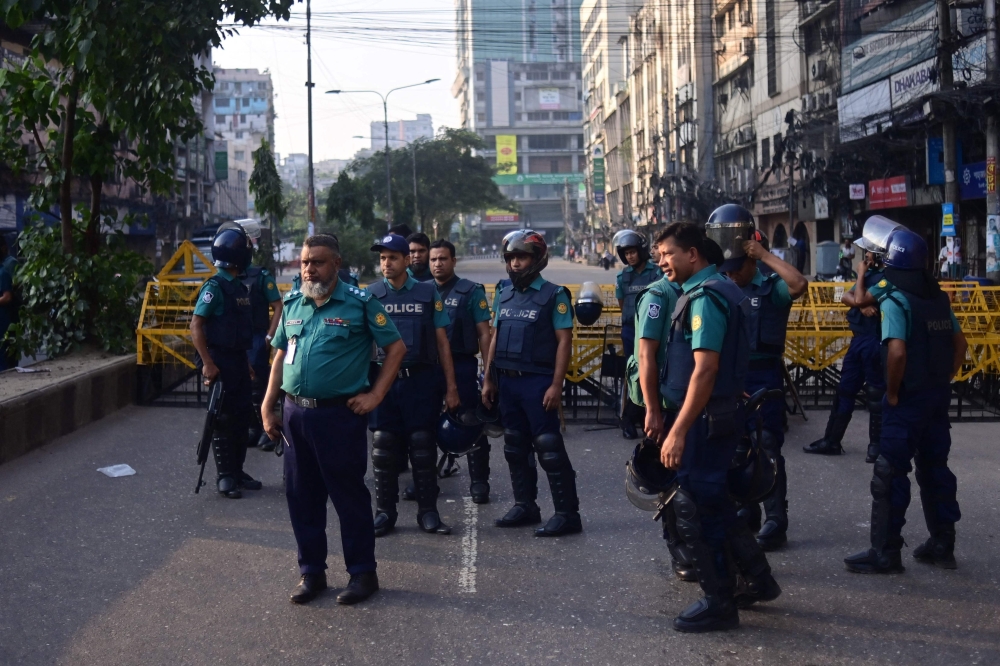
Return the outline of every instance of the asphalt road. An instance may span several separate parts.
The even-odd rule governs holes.
[[[494,502],[481,507],[468,502],[466,473],[444,481],[440,505],[444,519],[455,528],[451,536],[426,535],[416,529],[414,504],[402,503],[398,532],[377,542],[382,592],[360,607],[340,607],[333,598],[345,581],[335,518],[330,519],[330,592],[303,608],[288,603],[288,594],[298,580],[294,542],[282,494],[279,462],[273,455],[251,450],[247,470],[265,482],[265,489],[236,502],[207,491],[195,496],[194,442],[202,415],[194,409],[130,407],[0,468],[0,664],[623,664],[967,664],[1000,662],[1000,598],[997,573],[1000,478],[995,424],[959,424],[952,430],[963,519],[959,525],[958,571],[944,571],[913,562],[909,551],[925,538],[917,496],[910,507],[904,575],[883,578],[845,573],[840,559],[867,545],[870,469],[863,461],[866,418],[854,419],[847,442],[848,456],[825,458],[804,455],[799,447],[819,434],[824,416],[814,411],[808,424],[793,416],[787,449],[792,523],[788,547],[769,558],[785,593],[775,602],[741,613],[741,629],[717,635],[681,635],[670,629],[672,617],[700,594],[696,584],[674,581],[658,524],[626,502],[622,468],[631,446],[613,431],[571,426],[566,441],[578,474],[585,532],[553,541],[533,538],[529,529],[500,530],[491,525],[512,501],[501,446],[493,446]],[[136,476],[108,479],[95,468],[125,462],[137,470]],[[539,499],[546,514],[552,507],[543,475]]]

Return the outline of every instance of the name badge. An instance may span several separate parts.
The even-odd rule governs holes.
[[[292,320],[287,320],[285,323],[286,326],[291,326],[300,325],[304,322],[303,321],[302,319],[290,319]]]

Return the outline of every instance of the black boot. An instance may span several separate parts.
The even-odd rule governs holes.
[[[412,482],[404,488],[401,494],[403,500],[408,501],[416,501],[416,492],[414,484]]]
[[[327,583],[324,573],[315,573],[313,574],[303,574],[299,583],[294,589],[290,596],[290,602],[297,604],[304,604],[314,599],[321,592],[327,588]]]
[[[237,477],[237,483],[241,489],[250,490],[258,490],[262,489],[263,485],[261,481],[255,479],[242,470]]]
[[[830,415],[824,437],[802,448],[807,453],[827,455],[838,455],[844,452],[841,442],[852,417],[851,413],[842,414],[837,412],[836,405]]]
[[[768,450],[768,455],[775,459],[777,464],[775,485],[770,495],[763,500],[765,519],[756,537],[757,542],[764,551],[770,551],[779,548],[786,543],[788,522],[787,511],[787,479],[785,471],[785,461],[779,452]]]
[[[947,535],[942,533],[932,536],[922,544],[914,549],[913,554],[914,559],[921,562],[934,565],[940,568],[950,570],[957,569],[957,563],[954,556],[954,548],[955,534],[953,528],[951,534]]]
[[[730,529],[727,536],[732,557],[739,573],[735,598],[736,606],[741,609],[746,608],[755,603],[771,601],[780,596],[781,590],[777,582],[772,576],[771,569],[765,555],[756,538],[744,522],[738,521]]]
[[[844,559],[847,570],[854,573],[871,574],[892,574],[901,573],[905,571],[901,561],[901,548],[904,542],[900,536],[889,541],[884,548],[880,549],[871,548],[852,555]]]
[[[555,513],[543,527],[536,529],[535,536],[542,537],[556,537],[582,532],[582,523],[579,512],[579,504],[575,480],[576,476],[567,454],[562,436],[557,433],[544,433],[534,439],[534,446],[539,458],[540,463],[547,475],[552,496]]]
[[[276,442],[270,439],[270,438],[267,434],[262,432],[256,444],[257,448],[263,451],[267,452],[274,451],[276,446]]]
[[[238,475],[241,466],[239,462],[238,454],[233,445],[233,440],[223,432],[216,432],[213,436],[212,443],[213,453],[217,468],[217,489],[220,494],[231,499],[238,499],[243,496],[239,486]]]
[[[515,505],[501,518],[494,520],[497,527],[513,527],[536,524],[541,522],[540,509],[537,504],[537,470],[528,437],[513,431],[504,431],[504,454],[509,466]]]
[[[423,531],[443,535],[450,534],[451,528],[442,522],[437,509],[437,499],[440,491],[437,482],[437,448],[432,434],[427,431],[418,431],[410,434],[409,439],[412,473],[416,498],[418,505],[417,524]]]
[[[467,461],[470,480],[470,493],[472,501],[477,504],[485,504],[490,502],[490,487],[489,480],[490,472],[489,459],[491,448],[488,438],[484,435],[480,441],[479,447],[467,455]]]
[[[730,571],[719,570],[724,563],[719,562],[715,552],[703,538],[701,523],[697,508],[692,497],[682,489],[673,497],[674,508],[677,519],[677,529],[691,556],[691,562],[705,596],[682,611],[672,624],[676,631],[698,633],[738,628],[739,616],[733,597],[735,582]]]
[[[339,593],[336,599],[339,604],[346,605],[356,604],[368,598],[379,590],[379,584],[376,572],[373,571],[352,575],[347,587],[343,591]]]
[[[374,533],[376,537],[384,536],[393,530],[397,519],[398,489],[398,468],[397,453],[401,447],[401,442],[395,434],[384,431],[375,431],[373,435],[372,464],[375,486],[376,508],[374,523]]]
[[[902,536],[891,526],[893,515],[899,511],[893,508],[890,501],[892,480],[898,473],[891,465],[886,458],[880,455],[875,462],[871,484],[872,502],[871,525],[871,548],[848,557],[844,561],[848,571],[865,574],[885,574],[902,573],[904,569],[901,560]]]

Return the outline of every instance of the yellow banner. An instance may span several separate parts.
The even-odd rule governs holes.
[[[514,135],[496,135],[497,169],[497,175],[512,175],[517,174],[517,151],[516,147],[517,137]]]

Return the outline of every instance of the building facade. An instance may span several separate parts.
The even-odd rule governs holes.
[[[419,139],[434,139],[434,132],[431,114],[417,114],[416,120],[404,120],[392,121],[388,123],[389,137],[389,148],[395,149],[407,146],[412,142]],[[371,121],[370,126],[370,149],[374,151],[385,151],[385,125],[383,121]]]

